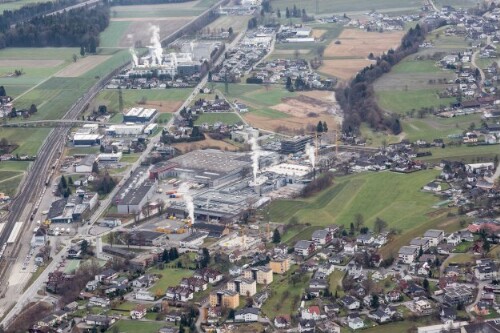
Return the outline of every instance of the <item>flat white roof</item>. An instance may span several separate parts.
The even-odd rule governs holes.
[[[7,244],[11,244],[15,242],[17,239],[19,235],[23,222],[16,222],[13,228],[7,241]]]
[[[303,177],[305,176],[312,171],[311,167],[309,166],[292,164],[288,163],[284,163],[276,165],[266,168],[265,171],[271,172],[282,175],[293,176]]]
[[[126,116],[138,116],[142,113],[144,109],[140,107],[132,107],[126,114]]]
[[[100,138],[102,136],[98,134],[78,134],[78,133],[74,135],[73,140],[96,140]]]

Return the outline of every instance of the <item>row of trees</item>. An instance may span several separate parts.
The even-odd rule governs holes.
[[[301,193],[302,198],[303,197],[308,197],[329,187],[333,184],[333,174],[329,172],[328,172],[310,182],[308,185],[304,187]]]
[[[192,0],[114,0],[112,1],[113,5],[138,5],[157,4],[180,3],[192,1],[194,0]]]
[[[415,28],[410,29],[402,39],[401,45],[395,50],[389,50],[388,53],[376,58],[376,63],[364,68],[356,76],[350,83],[336,90],[336,96],[337,100],[343,109],[345,116],[343,123],[343,129],[344,133],[357,133],[362,122],[366,122],[373,128],[377,130],[388,130],[395,134],[399,134],[402,130],[402,127],[399,118],[393,115],[385,116],[383,110],[379,108],[376,102],[373,86],[373,82],[392,69],[391,68],[407,56],[417,52],[419,46],[425,38],[428,29],[417,24]]]
[[[109,7],[101,5],[91,9],[85,7],[62,12],[54,15],[36,17],[28,21],[18,24],[14,27],[0,34],[0,48],[11,47],[43,47],[50,46],[59,47],[63,46],[82,47],[89,53],[95,53],[96,49],[99,44],[99,33],[103,31],[109,24]]]

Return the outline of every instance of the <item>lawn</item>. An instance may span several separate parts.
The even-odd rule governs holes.
[[[143,321],[123,320],[119,320],[113,325],[109,328],[107,332],[113,332],[117,331],[121,333],[156,333],[162,327],[166,326],[164,322]],[[114,328],[117,327],[117,330]]]
[[[192,270],[185,269],[171,268],[167,268],[162,270],[154,269],[147,273],[154,274],[161,274],[162,276],[154,285],[151,289],[153,292],[161,291],[163,294],[169,286],[170,287],[178,285],[182,279],[188,277],[192,276],[193,272]]]
[[[407,57],[406,59],[395,66],[391,69],[391,73],[432,73],[440,70],[436,65],[434,60],[418,60],[408,59],[411,57]]]
[[[338,298],[343,296],[342,281],[345,275],[345,272],[339,270],[335,270],[329,277],[329,289],[332,294],[335,295],[336,290]]]
[[[355,214],[362,212],[366,226],[371,227],[375,219],[379,217],[387,221],[390,227],[397,228],[403,230],[410,229],[415,225],[428,220],[425,214],[433,211],[432,205],[439,200],[432,195],[419,191],[425,184],[434,179],[438,172],[433,170],[428,170],[407,175],[389,172],[357,174],[336,179],[334,185],[328,189],[311,198],[294,200],[278,200],[272,203],[270,209],[271,220],[280,222],[287,221],[294,216],[302,223],[310,222],[312,226],[324,226],[334,223],[348,226],[354,219]],[[384,191],[384,195],[379,195],[382,188],[392,189],[389,191]],[[374,202],[373,198],[379,198]]]
[[[29,166],[30,162],[24,161],[3,161],[1,162],[0,163],[0,170],[7,170],[16,171],[18,172],[27,170],[28,166]]]
[[[475,262],[475,258],[474,254],[470,253],[460,253],[449,257],[444,261],[442,265],[446,267],[453,263],[456,264],[464,264],[469,263],[473,264]]]
[[[14,154],[25,155],[35,155],[45,139],[48,134],[51,130],[50,128],[2,128],[1,133],[2,137],[8,138],[12,142],[13,142],[19,146],[14,152]]]
[[[0,181],[0,192],[4,193],[11,197],[15,195],[18,187],[22,179],[23,175],[19,173],[19,175],[6,179],[2,181]]]
[[[432,156],[420,158],[421,160],[428,161],[438,162],[443,159],[450,159],[454,160],[467,162],[484,161],[493,161],[495,155],[498,155],[500,152],[500,145],[492,145],[470,146],[463,145],[459,146],[452,146],[448,145],[445,149],[439,148],[432,148],[427,150],[432,151]]]
[[[302,277],[294,284],[290,280],[293,273],[299,270],[298,266],[293,266],[284,276],[274,276],[274,282],[270,285],[273,291],[272,295],[264,304],[261,309],[262,313],[269,317],[272,321],[278,314],[288,314],[296,312],[297,309],[300,304],[301,297],[307,287],[310,278],[310,274],[301,274],[297,272]]]
[[[212,125],[215,123],[220,122],[224,123],[228,125],[234,125],[232,124],[242,123],[242,120],[234,113],[205,113],[200,115],[198,119],[195,121],[195,125],[207,124]]]
[[[120,162],[133,163],[134,163],[140,158],[141,154],[139,153],[132,153],[130,154],[124,154],[121,159]]]
[[[73,155],[78,155],[97,154],[100,152],[99,147],[78,147],[74,148],[68,148],[67,151],[66,155],[72,156]]]

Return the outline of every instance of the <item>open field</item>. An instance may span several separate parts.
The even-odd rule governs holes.
[[[438,148],[434,148],[428,149],[432,152],[432,156],[423,157],[422,160],[427,161],[431,161],[438,162],[442,159],[451,159],[459,161],[470,162],[481,160],[486,161],[493,161],[495,155],[500,155],[500,146],[498,145],[467,146],[463,145],[459,147],[452,147],[448,146],[444,149]]]
[[[358,29],[344,29],[338,37],[340,44],[330,43],[326,49],[324,55],[326,57],[341,57],[364,58],[368,56],[371,53],[378,55],[392,48],[398,47],[405,32],[402,31],[378,33],[380,32],[368,32]]]
[[[166,326],[164,322],[146,321],[148,322],[143,321],[123,320],[119,320],[108,329],[107,332],[114,332],[117,326],[118,332],[125,333],[153,333],[158,332],[159,329]]]
[[[272,131],[285,128],[294,131],[306,128],[308,124],[316,126],[319,121],[326,121],[329,128],[335,128],[335,120],[332,114],[335,107],[333,92],[324,91],[302,92],[289,92],[281,85],[274,85],[267,88],[258,85],[240,84],[230,84],[228,94],[224,93],[225,97],[230,101],[237,100],[246,104],[249,108],[250,112],[242,114],[245,120],[254,126]],[[217,85],[216,89],[223,91],[223,85]]]
[[[182,3],[161,4],[149,5],[119,6],[115,6],[111,8],[111,16],[113,19],[118,18],[127,18],[166,17],[197,16],[203,12],[216,2],[216,0],[198,0],[196,1],[190,1]]]
[[[346,0],[318,0],[318,13],[322,14],[333,13],[341,13],[358,11],[364,13],[372,10],[376,10],[404,8],[418,8],[421,6],[421,2],[414,0],[404,0],[400,1],[392,0],[380,0],[376,1],[368,0],[358,0],[354,1]],[[286,7],[291,8],[295,5],[299,8],[304,9],[310,14],[316,14],[316,1],[285,0],[273,0],[272,3],[273,8],[277,9],[279,8],[283,13]]]
[[[8,10],[15,10],[20,8],[26,5],[33,4],[41,2],[47,2],[52,0],[15,0],[13,1],[7,1],[0,3],[0,12],[3,13],[3,11]]]
[[[297,217],[301,223],[310,223],[314,226],[324,226],[334,223],[348,226],[354,219],[355,214],[362,212],[366,226],[372,227],[375,219],[379,217],[387,221],[390,228],[397,228],[403,230],[411,229],[415,226],[429,220],[426,214],[435,211],[432,207],[439,199],[431,194],[419,192],[423,186],[434,179],[438,172],[433,170],[428,170],[407,175],[388,172],[356,174],[336,179],[333,186],[311,198],[294,200],[278,200],[272,203],[270,207],[271,220],[279,222],[287,221],[292,217]],[[392,190],[381,196],[379,195],[381,188],[389,188]],[[373,202],[374,196],[380,199]]]
[[[10,196],[14,195],[22,179],[25,169],[26,171],[30,162],[18,161],[7,161],[0,163],[0,192],[5,193]]]
[[[324,60],[320,70],[324,74],[336,77],[342,80],[348,80],[358,73],[362,69],[375,62],[367,59],[338,59],[336,60]]]
[[[2,128],[1,133],[2,137],[6,137],[11,141],[16,143],[19,147],[13,152],[22,155],[35,155],[42,144],[46,136],[47,136],[51,129],[47,128],[35,128],[37,129],[29,128]]]
[[[122,90],[123,101],[125,108],[136,106],[148,107],[157,109],[163,113],[172,113],[178,110],[178,109],[193,90],[189,88],[181,89],[150,89],[136,90],[128,89]],[[118,112],[118,90],[110,89],[99,92],[91,107],[96,107],[99,105],[107,105],[110,112]],[[141,101],[145,101],[144,105]]]
[[[178,285],[182,279],[182,278],[189,277],[193,274],[193,271],[187,269],[171,268],[167,268],[163,270],[154,269],[149,272],[151,274],[160,274],[163,276],[150,288],[154,292],[160,291],[163,295],[167,288]]]
[[[451,103],[457,100],[454,98],[439,98],[438,94],[439,90],[429,89],[423,89],[419,90],[397,91],[377,91],[376,93],[378,105],[385,110],[395,113],[403,114],[412,110],[418,110],[422,108],[434,107],[437,108],[442,105],[448,107]]]
[[[194,142],[175,143],[175,144],[171,145],[176,148],[185,153],[192,150],[201,149],[213,148],[223,150],[236,151],[240,148],[230,143],[225,141],[217,140],[212,139],[206,135],[205,140]]]
[[[223,28],[226,32],[232,26],[234,33],[240,32],[247,28],[248,21],[252,16],[221,16],[205,28],[205,29],[209,28],[211,32],[219,31]]]
[[[201,114],[197,120],[195,121],[195,125],[199,125],[204,124],[213,125],[214,123],[221,122],[228,125],[234,125],[232,124],[242,123],[242,121],[238,116],[237,114],[227,112],[229,113],[207,113]]]
[[[159,27],[160,31],[160,38],[163,39],[187,23],[195,17],[191,16],[183,16],[181,17],[171,17],[167,19],[160,17],[156,18],[147,17],[137,18],[115,19],[110,20],[112,25],[118,23],[118,25],[110,28],[109,32],[103,32],[106,38],[106,42],[109,43],[113,40],[118,42],[116,46],[125,47],[131,47],[135,45],[149,45],[151,36],[151,28],[153,25]]]
[[[310,275],[308,274],[301,274],[302,277],[299,282],[294,284],[290,282],[290,278],[293,272],[298,271],[298,267],[293,265],[288,272],[282,276],[275,275],[273,283],[271,285],[273,291],[272,295],[264,304],[261,309],[263,313],[269,317],[272,321],[277,315],[284,314],[289,314],[295,312],[300,304],[300,298],[305,291]]]
[[[100,40],[100,47],[118,47],[125,33],[129,28],[132,22],[130,21],[125,21],[111,20],[108,26],[99,36]]]
[[[83,58],[79,59],[66,67],[60,71],[54,76],[58,77],[79,77],[100,64],[108,60],[112,56],[106,55],[90,55]]]

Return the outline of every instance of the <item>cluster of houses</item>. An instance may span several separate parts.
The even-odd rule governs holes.
[[[211,80],[214,82],[233,82],[238,81],[252,69],[254,65],[260,61],[270,51],[272,40],[274,37],[275,33],[274,29],[269,28],[259,27],[257,30],[247,33],[245,37],[232,49],[227,51],[225,60],[218,66],[212,70]]]
[[[407,22],[417,21],[421,18],[417,14],[411,15],[407,15],[391,16],[387,14],[379,13],[375,11],[371,11],[369,14],[364,17],[360,18],[352,19],[347,23],[347,26],[354,27],[368,31],[377,31],[381,32],[386,31],[399,31],[404,30],[406,21]]]
[[[250,75],[265,84],[285,84],[289,77],[294,82],[299,78],[302,80],[304,87],[308,89],[327,90],[332,90],[336,83],[336,79],[327,79],[323,78],[317,73],[310,70],[308,62],[303,59],[274,59],[276,60],[265,61],[260,63],[251,70]]]

